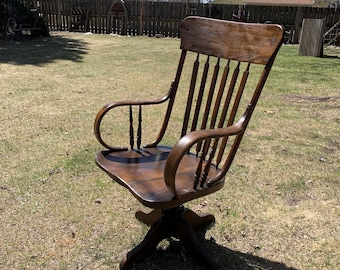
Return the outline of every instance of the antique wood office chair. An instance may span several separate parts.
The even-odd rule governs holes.
[[[213,221],[214,217],[210,215],[201,216],[182,206],[186,202],[215,192],[223,187],[226,175],[231,165],[280,46],[283,38],[283,28],[277,25],[249,24],[197,17],[187,17],[180,25],[181,48],[182,50],[176,75],[167,94],[162,98],[150,101],[130,101],[109,103],[100,110],[96,117],[94,125],[95,135],[99,142],[108,149],[97,153],[96,162],[110,177],[126,188],[145,206],[153,209],[149,214],[138,210],[136,217],[151,227],[144,240],[136,247],[130,251],[120,265],[121,269],[128,269],[136,261],[140,260],[149,254],[161,240],[170,237],[178,238],[192,255],[207,269],[217,269],[215,262],[199,244],[193,230]],[[105,129],[101,128],[104,116],[110,117],[126,108],[127,112],[126,124],[129,128],[128,143],[130,147],[111,146],[104,138]],[[141,147],[142,133],[142,115],[146,106],[158,105],[163,103],[167,104],[163,123],[157,136],[153,142]],[[178,134],[178,141],[172,148],[159,145],[165,135],[177,94],[186,97],[182,127]],[[188,64],[192,72],[188,82],[181,78]]]

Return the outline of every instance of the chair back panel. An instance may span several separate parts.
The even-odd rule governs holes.
[[[196,154],[200,159],[196,170],[194,188],[200,188],[207,184],[212,185],[223,179],[232,162],[268,75],[277,52],[282,42],[283,34],[283,28],[277,25],[266,25],[239,23],[195,17],[188,17],[181,23],[181,42],[182,54],[174,86],[174,91],[183,92],[188,91],[181,136],[185,136],[188,132],[207,129],[224,128],[232,125],[239,121],[242,122],[243,132],[236,136],[210,139],[198,142],[190,151]],[[180,81],[182,70],[191,70],[191,77],[190,82],[184,83]],[[210,166],[221,167],[221,172],[217,177],[209,178]]]
[[[215,58],[208,55],[197,54],[195,60],[192,65],[192,73],[183,120],[183,124],[181,134],[181,138],[190,132],[198,130],[224,128],[232,125],[241,119],[245,119],[245,114],[248,110],[256,87],[253,80],[246,90],[247,80],[250,74],[250,64],[234,61],[227,59]],[[236,152],[239,143],[235,143],[235,136],[230,137],[216,138],[198,142],[190,151],[200,158],[196,172],[196,176],[195,187],[201,186],[202,188],[207,179],[211,165],[219,167],[221,163],[223,168],[229,153],[229,167]],[[187,89],[184,83],[179,83],[178,92],[184,91]],[[261,69],[255,68],[254,72],[256,77],[261,77]],[[188,53],[187,58],[192,58]]]

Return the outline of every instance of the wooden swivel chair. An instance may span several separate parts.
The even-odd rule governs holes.
[[[276,55],[282,43],[283,35],[283,27],[276,25],[241,23],[198,17],[186,17],[180,25],[181,51],[177,72],[168,92],[164,97],[155,100],[114,102],[107,104],[97,114],[94,125],[95,137],[107,149],[96,154],[97,165],[117,182],[126,188],[145,206],[152,209],[150,213],[140,211],[136,212],[136,218],[151,226],[143,241],[128,253],[120,265],[120,269],[128,269],[137,261],[142,259],[155,249],[160,241],[169,237],[174,237],[180,240],[196,260],[207,269],[218,269],[216,263],[200,245],[193,230],[212,222],[215,218],[211,215],[201,216],[182,206],[185,202],[216,192],[223,187],[226,175],[231,165],[269,73]],[[128,143],[129,147],[121,147],[113,146],[104,140],[104,131],[101,126],[104,117],[120,112],[126,108],[128,117],[125,121],[129,127]],[[143,108],[147,106],[155,106],[166,103],[163,123],[157,136],[154,141],[141,147],[143,129],[142,122]],[[177,95],[186,97],[182,127],[178,132],[178,142],[172,147],[159,146],[165,134]],[[186,70],[189,65],[192,72],[189,80],[182,79]],[[137,114],[136,121],[133,114]],[[133,130],[137,130],[135,137]]]

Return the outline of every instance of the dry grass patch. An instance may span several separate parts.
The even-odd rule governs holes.
[[[136,98],[156,98],[166,93],[174,75],[179,55],[179,40],[62,33],[54,33],[52,38],[0,43],[0,134],[0,151],[1,155],[0,174],[0,212],[2,219],[0,226],[0,265],[5,269],[117,269],[120,258],[143,238],[147,228],[132,217],[140,206],[125,189],[114,183],[94,165],[94,153],[101,149],[93,135],[93,120],[99,108],[109,101]],[[325,49],[326,58],[301,57],[297,55],[297,46],[284,46],[280,51],[270,77],[224,189],[206,198],[188,204],[194,210],[214,213],[217,224],[199,235],[208,251],[216,258],[222,269],[335,269],[340,263],[339,181],[340,177],[340,103],[339,92],[340,52],[338,48]],[[177,241],[164,241],[149,259],[136,265],[135,269],[200,269]],[[149,111],[143,123],[153,128],[161,111]],[[120,130],[113,128],[110,133],[117,138],[125,137]],[[166,142],[173,143],[177,137],[171,132]]]

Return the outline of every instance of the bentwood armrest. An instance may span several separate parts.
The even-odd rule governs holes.
[[[181,138],[171,151],[168,157],[164,170],[164,179],[167,186],[176,198],[180,198],[176,189],[176,173],[179,165],[184,155],[188,153],[189,149],[195,144],[199,142],[207,140],[207,139],[222,138],[239,134],[243,132],[244,128],[242,127],[243,119],[234,124],[228,127],[215,129],[199,130],[193,131]]]
[[[98,141],[105,147],[111,150],[115,151],[119,151],[126,150],[126,148],[124,147],[113,147],[107,144],[102,138],[100,130],[101,122],[104,117],[110,110],[121,107],[128,106],[138,106],[155,105],[160,104],[168,100],[169,96],[169,94],[162,98],[154,100],[141,100],[129,101],[111,102],[102,107],[97,114],[94,123],[94,133]]]

